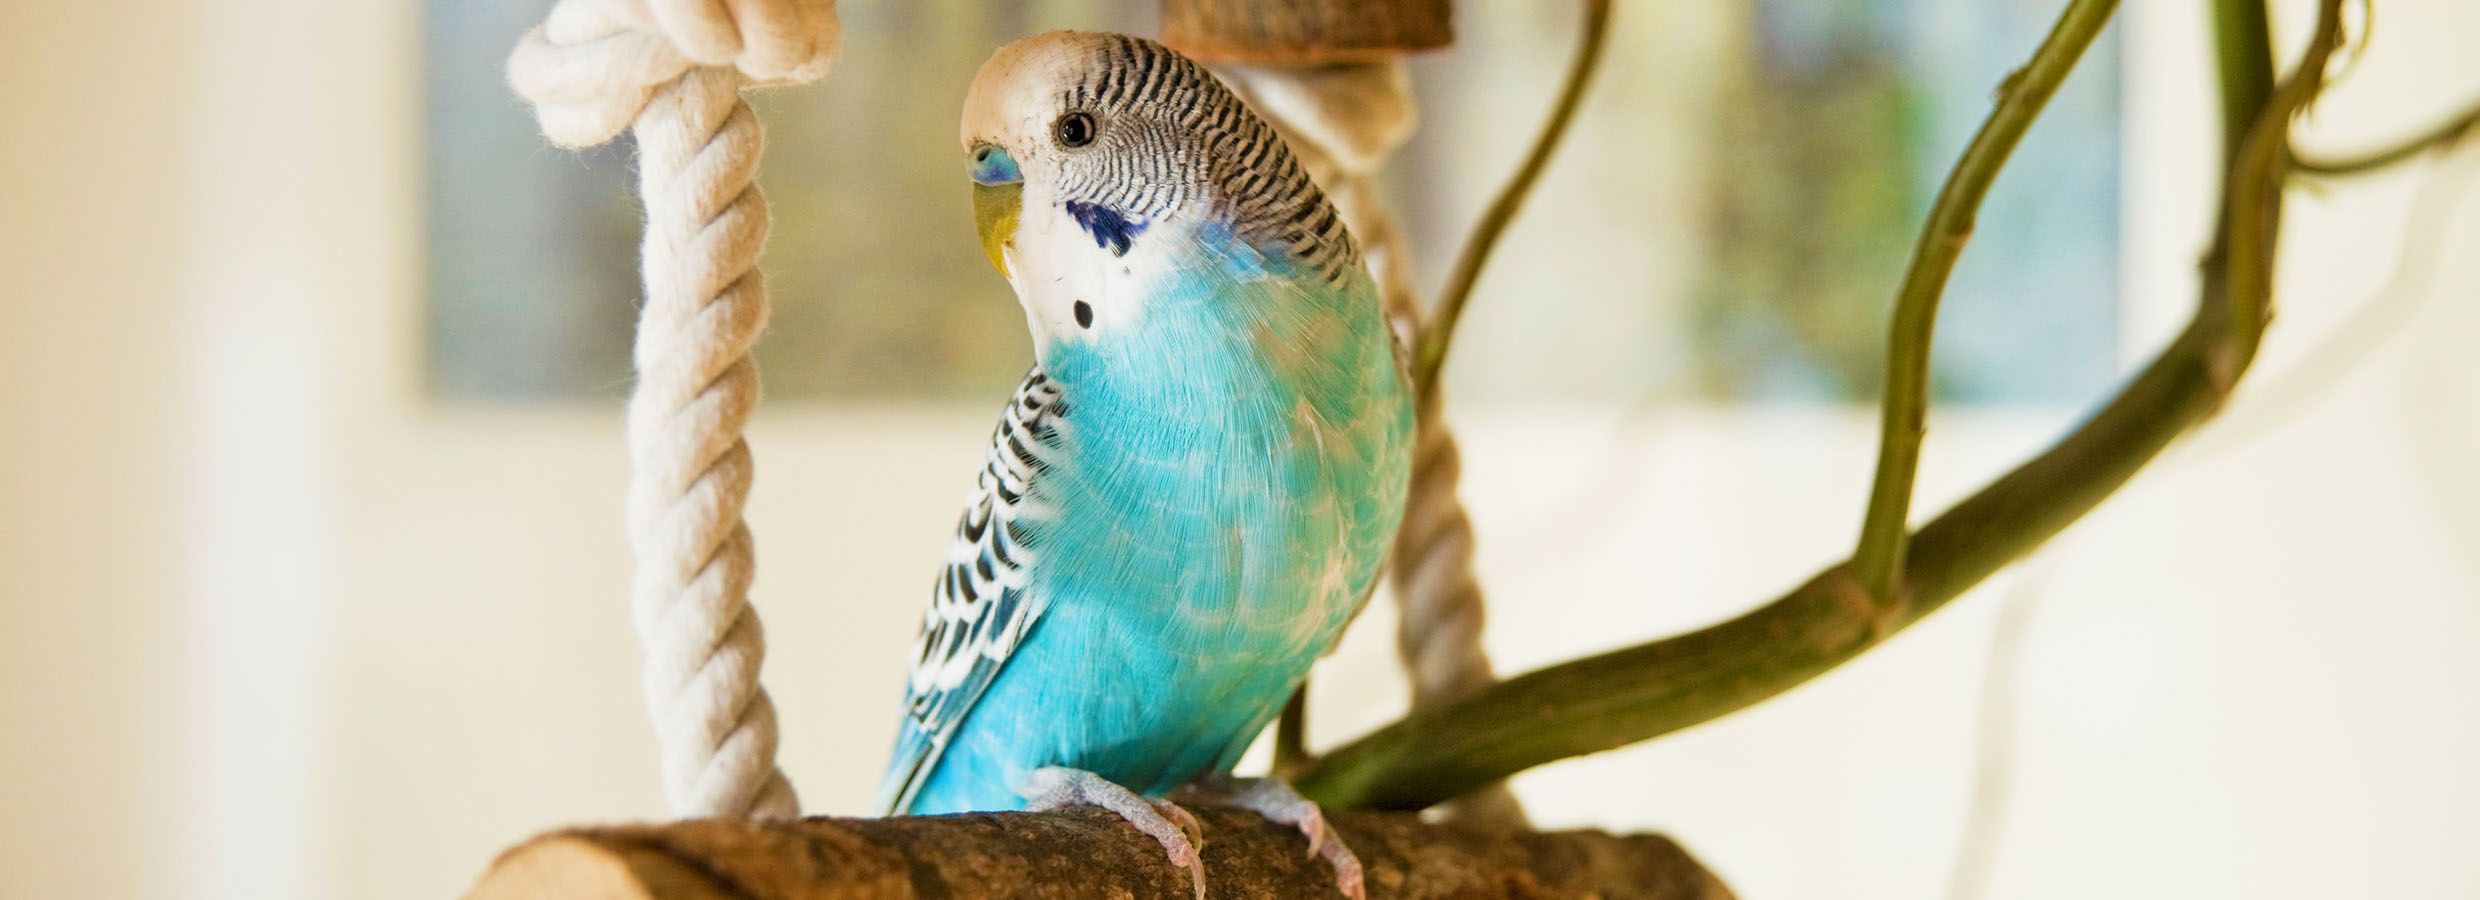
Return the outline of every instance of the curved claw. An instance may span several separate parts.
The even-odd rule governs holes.
[[[1157,812],[1179,827],[1195,848],[1201,849],[1205,842],[1201,823],[1189,811],[1172,801],[1165,799],[1148,798],[1148,802],[1155,808]]]
[[[1364,869],[1357,857],[1329,825],[1320,808],[1279,779],[1242,779],[1233,783],[1201,786],[1197,793],[1210,801],[1255,812],[1269,820],[1294,827],[1307,841],[1309,855],[1323,858],[1335,871],[1338,890],[1349,900],[1366,900]]]
[[[1162,845],[1171,864],[1189,871],[1196,900],[1206,900],[1206,883],[1201,854],[1202,828],[1193,815],[1170,801],[1145,798],[1092,772],[1063,767],[1045,767],[1032,771],[1018,790],[1027,800],[1028,811],[1044,811],[1074,805],[1094,805],[1113,813]]]

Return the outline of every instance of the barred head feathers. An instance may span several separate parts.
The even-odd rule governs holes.
[[[966,101],[961,138],[969,151],[996,146],[1013,157],[1029,189],[1026,203],[1042,198],[1063,206],[1105,247],[1124,254],[1148,224],[1186,216],[1221,222],[1249,245],[1286,252],[1293,263],[1335,282],[1359,262],[1358,253],[1335,211],[1273,129],[1203,67],[1153,41],[1117,34],[1058,31],[1022,39],[998,50],[976,75]]]

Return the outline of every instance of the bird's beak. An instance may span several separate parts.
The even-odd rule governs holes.
[[[1004,150],[995,146],[983,145],[975,149],[972,167],[974,217],[983,249],[993,265],[1005,277],[1012,277],[1005,260],[1005,250],[1013,239],[1021,214],[1023,183],[1015,162]]]
[[[1001,185],[976,184],[973,188],[973,202],[976,225],[984,251],[995,268],[1005,277],[1011,275],[1005,260],[1005,249],[1012,240],[1019,220],[1021,207],[1022,185],[1017,183]]]

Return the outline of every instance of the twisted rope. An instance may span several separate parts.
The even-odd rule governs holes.
[[[1238,65],[1218,68],[1283,135],[1336,206],[1367,260],[1399,339],[1412,347],[1421,325],[1407,240],[1383,200],[1377,181],[1386,161],[1414,130],[1418,118],[1408,75],[1400,61],[1312,68]],[[1408,671],[1415,709],[1463,696],[1497,680],[1481,641],[1486,602],[1474,572],[1474,530],[1459,498],[1460,453],[1435,392],[1429,392],[1419,411],[1413,475],[1405,515],[1392,555],[1391,578],[1400,612],[1396,648]],[[1522,825],[1527,819],[1513,795],[1500,783],[1448,803],[1449,816]]]
[[[758,678],[764,654],[761,626],[747,596],[754,574],[753,541],[742,517],[754,469],[742,432],[760,391],[750,352],[769,315],[757,260],[769,230],[768,210],[754,182],[763,146],[763,132],[740,90],[752,84],[801,82],[821,77],[833,57],[839,31],[831,0],[562,0],[510,57],[510,84],[534,106],[546,137],[565,148],[597,145],[630,128],[639,150],[639,188],[648,219],[641,249],[645,296],[632,357],[639,376],[628,406],[627,437],[632,465],[627,517],[635,563],[631,591],[633,619],[644,653],[643,688],[660,747],[663,783],[671,810],[682,817],[788,818],[798,814],[797,798],[775,762],[778,738],[774,709]]]

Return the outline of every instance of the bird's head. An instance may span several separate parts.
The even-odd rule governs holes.
[[[1074,339],[1140,319],[1147,285],[1174,264],[1166,250],[1206,232],[1267,253],[1358,263],[1330,207],[1273,131],[1203,67],[1152,41],[1118,34],[1060,31],[1025,38],[1000,48],[974,77],[965,102],[961,130],[982,246],[996,268],[1014,284],[1037,334]]]

